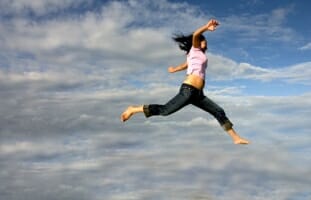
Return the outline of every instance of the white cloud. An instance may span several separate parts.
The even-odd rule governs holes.
[[[63,9],[72,7],[76,7],[82,3],[87,4],[93,1],[77,0],[31,0],[33,1],[25,0],[3,0],[0,2],[0,6],[1,14],[11,15],[15,16],[27,14],[30,12],[34,13],[34,14],[39,16],[46,15],[52,12],[58,12]]]
[[[310,50],[311,48],[311,42],[305,45],[298,49],[303,50]]]
[[[169,61],[178,58],[176,51],[173,51],[173,42],[170,41],[171,32],[169,27],[165,26],[158,28],[152,26],[146,27],[137,26],[134,24],[142,20],[141,16],[137,16],[136,9],[131,7],[127,4],[123,4],[119,2],[113,2],[102,8],[98,13],[88,13],[80,16],[70,17],[63,19],[54,19],[41,22],[36,22],[30,19],[14,19],[0,24],[1,31],[0,36],[4,40],[0,40],[1,46],[10,57],[7,63],[3,63],[3,65],[8,65],[12,71],[32,71],[40,69],[54,71],[72,70],[95,71],[102,73],[107,74],[106,70],[132,71],[143,66],[154,65],[155,61],[159,65],[163,64],[163,60]],[[159,10],[156,10],[150,17],[158,16]],[[141,14],[147,15],[148,11],[142,8]],[[114,75],[121,73],[114,71]],[[25,63],[28,63],[27,68],[25,68]],[[156,20],[152,18],[151,23]],[[20,54],[25,56],[21,58]]]
[[[286,82],[293,83],[310,84],[309,79],[311,73],[310,69],[311,64],[310,62],[300,63],[292,66],[288,66],[280,68],[270,68],[270,69],[254,66],[248,63],[238,63],[230,59],[217,55],[210,55],[209,67],[207,72],[211,79],[229,80],[240,79],[245,79],[265,81],[280,80]]]
[[[157,48],[158,44],[168,43],[165,37],[171,36],[168,30],[172,30],[168,25],[175,21],[179,22],[175,27],[181,26],[183,19],[188,19],[188,24],[199,19],[192,16],[193,9],[189,9],[182,17],[175,13],[168,13],[159,15],[166,20],[158,28],[156,23],[160,23],[158,14],[166,10],[170,11],[180,9],[185,9],[186,5],[174,6],[165,1],[161,1],[154,3],[148,1],[140,2],[133,1],[121,3],[113,0],[104,7],[97,13],[87,13],[81,16],[76,16],[65,19],[56,19],[40,22],[35,22],[30,19],[14,19],[7,23],[2,24],[3,35],[6,39],[4,44],[8,47],[17,50],[22,50],[31,52],[52,50],[64,47],[81,48],[89,50],[107,51],[115,53],[117,52],[122,54],[126,52],[147,53],[146,50]],[[147,9],[139,9],[144,6],[147,7],[149,6],[160,7],[154,10]],[[146,23],[147,27],[141,27],[140,23]],[[177,21],[176,16],[181,18]],[[173,20],[168,22],[169,17]]]

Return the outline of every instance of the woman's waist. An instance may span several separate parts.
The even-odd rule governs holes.
[[[196,88],[200,90],[202,90],[203,89],[205,84],[205,80],[203,79],[199,76],[191,74],[187,75],[187,76],[183,83],[190,85],[191,85]]]

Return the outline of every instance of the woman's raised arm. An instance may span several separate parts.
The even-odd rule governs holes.
[[[214,31],[219,24],[217,20],[211,19],[208,23],[201,27],[196,30],[193,34],[192,43],[195,48],[200,48],[200,42],[201,42],[199,38],[200,38],[200,35],[204,33],[206,31]]]

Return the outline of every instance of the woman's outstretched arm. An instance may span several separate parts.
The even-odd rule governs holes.
[[[196,30],[193,34],[193,40],[192,38],[193,47],[198,48],[200,48],[200,41],[201,43],[200,38],[199,40],[201,34],[202,34],[206,31],[214,31],[219,24],[217,20],[211,19],[208,23],[201,27]]]
[[[172,73],[180,71],[187,69],[188,65],[187,62],[185,62],[175,67],[171,66],[168,68],[168,72]]]

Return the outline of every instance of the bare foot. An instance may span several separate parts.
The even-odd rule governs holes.
[[[126,121],[131,118],[132,115],[136,113],[143,112],[143,105],[139,105],[141,106],[130,106],[122,113],[121,117],[121,121],[125,122]]]
[[[249,144],[249,141],[240,137],[235,131],[232,127],[231,129],[227,130],[227,132],[231,137],[235,145],[236,144]]]
[[[238,139],[234,139],[234,144],[249,144],[249,141],[245,139],[241,138],[236,138]]]
[[[129,107],[122,113],[121,117],[121,121],[124,122],[128,120],[133,114],[131,105],[130,107]]]

